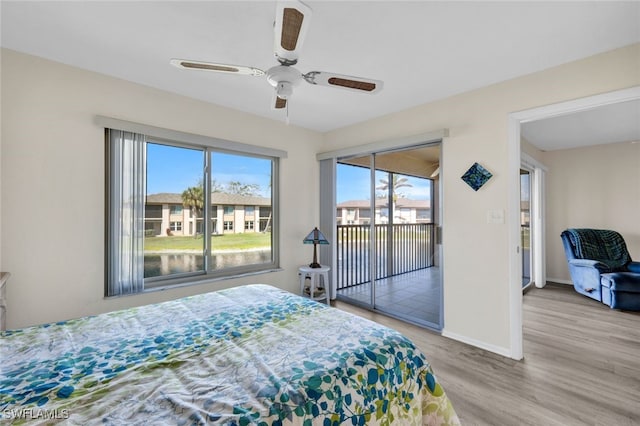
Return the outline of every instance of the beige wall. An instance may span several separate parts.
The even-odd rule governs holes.
[[[633,260],[640,260],[640,142],[602,145],[590,147],[544,152],[542,161],[548,168],[547,179],[546,216],[547,220],[546,235],[547,246],[546,263],[548,281],[571,282],[564,253],[559,235],[565,228],[576,227],[611,229],[620,232],[624,237]]]
[[[521,153],[525,153],[531,157],[539,162],[543,163],[543,152],[529,142],[525,138],[521,138]]]
[[[311,252],[302,247],[301,240],[318,221],[318,202],[315,195],[318,184],[318,166],[313,153],[319,150],[323,136],[313,132],[116,79],[7,50],[2,50],[2,101],[1,203],[2,254],[0,269],[12,272],[7,291],[8,304],[7,321],[10,328],[103,312],[253,282],[272,284],[292,291],[296,289],[296,266],[307,262]],[[103,296],[104,268],[104,131],[92,122],[96,114],[186,132],[286,150],[289,157],[281,162],[281,224],[281,272],[215,282],[165,291],[105,300]]]
[[[250,282],[271,283],[295,291],[295,267],[308,259],[309,252],[300,248],[300,238],[318,221],[316,153],[447,128],[451,134],[442,144],[444,163],[440,173],[444,189],[444,294],[445,334],[507,354],[510,348],[509,299],[508,228],[506,224],[487,224],[487,210],[508,210],[508,165],[507,116],[512,112],[624,88],[640,84],[640,44],[621,49],[400,112],[322,135],[126,82],[4,50],[2,61],[2,257],[0,267],[13,273],[8,290],[8,326],[13,327],[107,311]],[[103,300],[103,219],[103,187],[104,183],[102,130],[91,123],[96,114],[204,135],[284,149],[290,154],[281,167],[281,212],[282,272],[109,300]],[[479,192],[474,192],[459,179],[466,169],[477,160],[495,175]],[[83,233],[67,234],[65,229],[82,227]]]
[[[509,293],[508,228],[507,224],[487,224],[487,212],[491,210],[509,211],[508,190],[509,169],[508,164],[508,114],[514,112],[634,86],[640,84],[640,44],[634,45],[428,104],[328,133],[325,137],[325,150],[337,149],[382,140],[390,140],[445,128],[450,129],[450,135],[443,143],[443,165],[440,176],[443,180],[444,306],[444,334],[481,345],[501,353],[510,353],[511,342]],[[459,177],[475,162],[483,164],[495,176],[481,189],[474,193]]]

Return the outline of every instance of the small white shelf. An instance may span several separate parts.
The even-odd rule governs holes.
[[[310,298],[317,301],[326,300],[328,306],[330,303],[330,287],[328,274],[331,267],[323,265],[322,264],[320,268],[312,268],[309,266],[303,266],[299,267],[298,272],[300,280],[300,294],[304,297]],[[310,280],[309,287],[309,293],[307,293],[305,288],[306,284],[305,281],[308,276]],[[315,290],[319,288],[324,288],[324,293],[319,293]],[[319,294],[316,296],[312,296],[317,293]],[[322,282],[319,281],[322,276]]]

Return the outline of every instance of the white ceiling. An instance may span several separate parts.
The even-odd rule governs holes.
[[[635,100],[608,105],[566,115],[545,119],[523,124],[521,130],[523,137],[543,151],[547,151],[622,142],[640,142],[640,100]]]
[[[290,124],[324,132],[620,47],[640,41],[640,2],[497,2],[307,1],[314,13],[297,67],[303,72],[318,70],[384,80],[384,90],[373,95],[301,83],[295,90],[289,109]],[[4,47],[113,76],[276,120],[285,120],[284,112],[271,110],[272,89],[264,78],[179,70],[168,63],[172,57],[251,66],[266,69],[276,64],[273,54],[273,26],[275,2],[166,1],[112,2],[15,2],[3,0],[1,4],[1,42]]]

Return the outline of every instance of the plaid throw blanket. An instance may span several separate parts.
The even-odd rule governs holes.
[[[596,260],[608,266],[612,272],[626,270],[626,266],[631,260],[624,240],[621,235],[617,232],[609,230],[589,229],[577,229],[567,229],[571,243],[574,247],[574,251],[577,258],[584,259]]]

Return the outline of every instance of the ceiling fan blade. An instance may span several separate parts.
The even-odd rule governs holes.
[[[286,108],[287,102],[287,100],[279,97],[276,97],[275,103],[274,106],[275,109],[282,109]]]
[[[232,65],[216,63],[179,59],[171,59],[170,63],[178,68],[192,70],[201,70],[232,74],[248,75],[255,76],[261,76],[266,73],[262,70],[257,68],[237,65]]]
[[[312,71],[302,76],[308,83],[318,85],[336,87],[360,92],[367,93],[375,93],[383,89],[383,82],[379,80],[344,75],[319,71]]]
[[[306,5],[299,1],[282,1],[277,3],[276,12],[276,18],[274,26],[274,51],[276,56],[281,63],[289,65],[294,65],[297,61],[299,52],[307,31],[312,13],[311,9]]]
[[[274,94],[272,100],[272,109],[277,110],[279,110],[286,109],[287,105],[287,99],[284,98],[279,96],[278,95],[276,91],[274,91]]]

